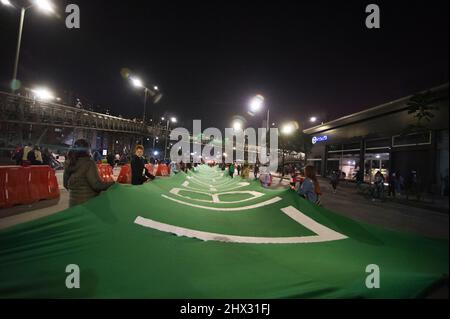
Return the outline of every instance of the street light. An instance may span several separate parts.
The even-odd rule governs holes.
[[[138,78],[132,77],[131,76],[130,80],[133,85],[138,88],[144,88],[142,80]]]
[[[53,13],[54,11],[54,7],[52,3],[50,1],[46,0],[33,0],[34,4],[42,11],[46,13]]]
[[[167,146],[169,134],[169,129],[170,123],[177,123],[177,118],[175,117],[169,117],[171,118],[167,118],[166,134],[165,143],[164,156],[164,160],[166,160],[167,150]],[[162,117],[162,121],[163,120],[166,118]]]
[[[256,96],[252,98],[249,104],[250,108],[251,111],[255,113],[259,111],[263,106],[264,101],[264,97],[261,95],[256,95]]]
[[[48,0],[34,0],[30,6],[24,7],[20,7],[21,11],[20,21],[19,28],[15,59],[13,77],[11,84],[11,88],[13,93],[19,88],[17,77],[19,60],[20,54],[21,42],[22,38],[25,15],[27,10],[35,6],[42,11],[46,13],[54,13],[54,7],[52,3]],[[2,5],[6,6],[17,7],[8,0],[1,0]]]
[[[147,100],[149,95],[153,98],[153,102],[154,104],[158,103],[161,98],[162,98],[162,94],[158,91],[158,87],[154,86],[154,90],[152,90],[146,87],[141,79],[137,77],[133,76],[129,76],[129,79],[132,85],[137,88],[144,89],[144,108],[143,119],[143,123],[145,126],[146,118],[146,108]]]
[[[252,114],[259,112],[264,106],[264,104],[265,98],[261,95],[256,95],[250,100],[249,107]],[[270,116],[270,112],[269,108],[267,108],[266,121],[266,129],[269,130]]]
[[[236,131],[241,130],[243,127],[243,123],[241,121],[237,120],[235,120],[232,125],[233,129]]]
[[[281,127],[281,134],[284,136],[288,136],[293,134],[299,127],[298,123],[296,122],[291,121],[291,122],[284,123]],[[283,138],[282,139],[283,142],[281,143],[282,151],[282,176],[284,176],[285,156],[285,142]]]
[[[314,116],[310,118],[310,122],[312,123],[315,123],[317,121],[317,117]]]
[[[292,134],[295,130],[296,129],[294,124],[292,123],[285,123],[281,128],[281,133],[284,135],[288,135]]]
[[[34,93],[35,100],[36,99],[43,101],[55,100],[56,98],[54,94],[49,90],[46,88],[37,88],[30,91],[33,93]]]

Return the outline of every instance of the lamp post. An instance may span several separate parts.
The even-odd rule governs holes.
[[[13,93],[18,89],[17,80],[18,69],[20,54],[24,22],[25,18],[25,14],[27,10],[35,6],[42,11],[49,13],[53,13],[54,9],[53,5],[50,1],[46,0],[34,0],[32,4],[28,6],[24,7],[20,7],[21,12],[20,17],[19,29],[16,50],[14,66],[12,82],[11,83],[11,88]],[[8,0],[1,0],[1,5],[8,6],[18,8]]]
[[[284,136],[288,136],[293,134],[297,128],[294,123],[290,122],[286,123],[281,126],[281,135]],[[284,176],[285,153],[285,141],[283,137],[282,140],[282,166],[280,183]]]
[[[166,160],[167,151],[167,147],[169,134],[169,129],[170,123],[177,123],[177,119],[174,117],[170,117],[172,118],[167,118],[166,134],[165,143],[164,156],[164,160]],[[164,118],[163,119],[164,121]]]

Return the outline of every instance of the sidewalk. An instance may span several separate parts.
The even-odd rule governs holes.
[[[338,185],[337,192],[334,194],[328,179],[319,177],[319,182],[321,187],[322,195],[321,199],[322,207],[329,209],[341,215],[363,222],[380,226],[392,230],[416,233],[423,236],[434,238],[449,239],[449,224],[448,201],[444,204],[444,199],[438,202],[437,200],[433,203],[419,203],[415,200],[389,199],[389,198],[384,201],[372,201],[370,197],[365,196],[357,190],[355,183],[347,182],[342,182]],[[286,176],[280,181],[280,177],[273,175],[273,184],[270,188],[289,187],[290,179]]]

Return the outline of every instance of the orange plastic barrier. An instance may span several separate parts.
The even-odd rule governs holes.
[[[30,196],[33,202],[46,199],[51,199],[58,198],[60,195],[59,187],[56,178],[55,171],[48,166],[31,166],[25,169],[29,172],[29,179],[30,189],[29,187]]]
[[[131,168],[130,164],[125,164],[127,165],[122,166],[117,182],[123,184],[131,184]]]
[[[29,204],[36,202],[40,200],[58,198],[60,195],[59,187],[54,170],[48,166],[30,166],[26,167],[18,166],[4,166],[0,168],[0,208],[12,207],[14,205]]]
[[[153,175],[155,174],[154,170],[154,166],[151,164],[146,164],[145,166],[148,172]]]
[[[156,169],[155,177],[156,176],[168,176],[169,174],[169,170],[166,164],[159,164]]]
[[[100,178],[105,182],[113,182],[114,180],[113,175],[113,171],[112,167],[108,164],[99,164],[97,165]]]

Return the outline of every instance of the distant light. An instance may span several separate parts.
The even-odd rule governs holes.
[[[159,154],[159,152],[158,151],[154,151],[153,154],[154,156],[158,156]]]
[[[139,78],[131,77],[130,77],[131,82],[133,85],[134,86],[139,88],[143,88],[144,87],[143,83]]]
[[[295,130],[295,126],[293,124],[289,123],[284,125],[283,125],[281,129],[281,133],[285,135],[287,135],[292,134]]]
[[[250,102],[249,107],[250,105],[250,110],[253,112],[258,112],[262,107],[264,102],[264,98],[262,95],[258,95],[254,97],[253,97]]]
[[[317,121],[317,117],[311,117],[310,120],[311,123],[313,123]]]
[[[120,141],[116,140],[116,144],[120,143],[118,142]]]
[[[149,138],[147,138],[147,141],[149,141]]]
[[[376,155],[376,157],[378,160],[381,156],[380,155]]]
[[[8,6],[12,6],[11,2],[8,0],[1,0],[2,5]]]
[[[172,123],[177,123],[177,119],[174,117],[173,117],[170,119]]]
[[[154,90],[159,90],[158,86],[154,86]]]
[[[45,12],[50,13],[54,12],[54,8],[52,3],[50,1],[46,0],[34,0],[35,5],[40,9]]]
[[[233,129],[236,130],[241,130],[242,128],[242,122],[240,121],[237,121],[233,122]]]
[[[161,120],[164,121],[165,119],[165,117],[161,117]]]
[[[54,94],[49,90],[46,88],[37,88],[31,91],[34,93],[36,99],[43,100],[43,101],[54,100],[55,98]]]
[[[275,126],[277,124],[273,123],[272,122],[272,126]]]

